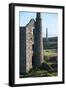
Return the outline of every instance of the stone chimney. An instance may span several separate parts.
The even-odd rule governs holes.
[[[34,67],[40,67],[41,63],[43,63],[44,59],[43,61],[43,45],[42,32],[42,28],[41,15],[42,14],[38,13],[36,15],[36,19],[34,33]]]

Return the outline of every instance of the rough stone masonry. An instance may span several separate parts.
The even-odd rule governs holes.
[[[41,17],[40,13],[36,13],[36,20],[32,19],[30,20],[28,24],[24,27],[20,27],[20,37],[19,41],[20,47],[19,46],[20,50],[19,48],[20,52],[19,56],[20,54],[20,66],[19,64],[20,68],[20,75],[27,73],[30,69],[40,67],[40,66],[43,62],[44,61],[43,54],[43,45],[42,32],[42,28]]]

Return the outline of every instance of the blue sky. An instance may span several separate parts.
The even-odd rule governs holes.
[[[48,37],[54,37],[58,36],[58,14],[57,13],[53,13],[45,12],[47,13],[43,12],[45,13],[41,13],[42,25],[42,36],[45,37],[46,37],[46,28],[48,28]],[[20,26],[25,26],[28,22],[29,24],[30,19],[34,18],[35,20],[36,18],[36,13],[35,12],[31,13],[33,12],[20,12],[19,16],[20,15],[19,17],[20,19],[19,18]]]

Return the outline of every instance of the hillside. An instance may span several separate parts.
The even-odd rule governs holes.
[[[51,37],[47,39],[49,40],[47,42],[46,39],[47,38],[43,38],[43,45],[44,49],[57,49],[58,43],[58,37]]]

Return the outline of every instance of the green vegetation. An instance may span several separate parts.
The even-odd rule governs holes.
[[[55,56],[58,54],[55,52],[58,52],[54,49],[47,49],[45,50],[44,51],[44,56],[50,57]]]

